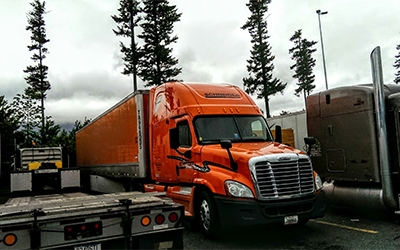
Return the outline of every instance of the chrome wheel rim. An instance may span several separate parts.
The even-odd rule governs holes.
[[[208,202],[206,200],[202,200],[201,206],[200,208],[200,212],[201,222],[203,226],[204,229],[209,230],[210,228],[210,224],[211,220],[210,215],[210,210]]]

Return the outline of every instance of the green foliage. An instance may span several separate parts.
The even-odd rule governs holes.
[[[313,68],[316,64],[316,60],[311,55],[317,50],[312,48],[317,42],[313,41],[309,41],[302,37],[302,29],[296,31],[290,39],[290,41],[294,43],[294,47],[289,50],[289,54],[292,54],[291,59],[295,61],[295,64],[290,67],[290,69],[295,71],[294,77],[299,81],[296,83],[298,87],[295,91],[295,96],[299,96],[302,91],[304,95],[304,99],[311,93],[316,86],[312,84],[315,80],[315,75],[313,75]]]
[[[182,69],[177,67],[178,60],[172,56],[172,51],[171,44],[176,42],[178,38],[176,35],[172,36],[174,22],[180,21],[181,14],[177,13],[176,6],[172,5],[171,6],[167,0],[143,0],[143,22],[139,25],[144,31],[137,37],[143,39],[144,44],[141,53],[146,56],[142,57],[139,61],[139,70],[138,74],[143,81],[147,82],[146,86],[158,86],[165,82],[175,80],[175,77],[181,73]]]
[[[399,43],[396,47],[396,51],[397,49],[399,52],[395,57],[395,64],[393,66],[398,70],[395,74],[395,78],[394,81],[396,84],[400,83],[400,44]]]
[[[266,109],[267,117],[271,117],[269,105],[269,97],[279,92],[282,94],[288,83],[283,83],[278,79],[273,77],[272,74],[274,68],[273,61],[275,57],[271,52],[271,47],[268,42],[267,18],[266,14],[268,10],[268,5],[272,0],[250,0],[247,5],[251,13],[251,14],[246,23],[242,27],[242,29],[247,29],[251,37],[252,46],[250,59],[247,62],[247,70],[249,74],[249,77],[243,79],[245,91],[250,94],[256,94],[258,99],[264,99]]]
[[[12,105],[15,116],[18,120],[19,125],[21,129],[20,132],[23,141],[16,142],[24,146],[30,146],[33,141],[37,142],[40,138],[39,133],[39,129],[41,108],[38,104],[37,101],[32,98],[28,95],[22,94],[18,94],[14,97]]]
[[[5,101],[5,96],[0,96],[0,130],[2,134],[9,134],[13,133],[17,128],[18,130],[18,117],[16,117],[15,113],[12,107],[8,103],[6,99]]]
[[[14,143],[13,136],[16,132],[19,126],[18,123],[18,117],[16,117],[15,113],[12,106],[8,104],[8,103],[4,96],[0,96],[0,135],[1,139],[0,143],[1,149],[1,157],[2,164],[10,166],[10,159],[14,152]]]
[[[123,55],[124,67],[122,74],[127,75],[133,75],[134,85],[134,90],[138,89],[137,88],[136,79],[137,70],[137,66],[140,56],[140,49],[135,41],[135,29],[138,25],[138,22],[142,19],[139,15],[140,11],[139,2],[135,0],[120,0],[119,16],[115,15],[111,16],[114,21],[118,24],[117,30],[113,30],[115,35],[130,38],[130,43],[128,47],[122,42],[120,42],[121,51]]]
[[[62,146],[63,148],[64,153],[68,155],[69,157],[69,161],[70,165],[76,166],[76,148],[75,133],[82,128],[91,122],[91,120],[86,118],[84,122],[83,122],[76,120],[74,126],[71,131],[62,130],[59,134],[58,137],[58,144]]]
[[[47,116],[46,118],[45,127],[40,127],[40,134],[43,135],[41,144],[44,146],[58,146],[59,144],[59,139],[58,137],[61,130],[61,129],[60,125],[56,124],[55,124],[54,120],[52,120],[51,116]]]
[[[29,75],[25,79],[29,86],[26,90],[26,94],[30,96],[34,99],[46,99],[46,91],[50,89],[50,84],[47,80],[47,75],[48,67],[43,64],[43,59],[45,59],[48,53],[48,49],[44,45],[50,40],[46,38],[45,22],[43,18],[43,14],[45,14],[45,2],[41,3],[39,0],[35,0],[31,5],[33,8],[33,10],[27,13],[29,25],[25,29],[32,32],[31,39],[32,44],[27,46],[30,51],[34,51],[34,55],[30,58],[37,64],[33,66],[27,66],[27,69],[23,71]]]
[[[47,79],[48,67],[42,63],[48,53],[48,49],[44,45],[51,40],[47,39],[46,38],[45,22],[43,16],[45,13],[45,2],[41,3],[40,0],[34,0],[31,4],[33,10],[29,11],[27,15],[28,17],[28,25],[25,30],[31,31],[31,45],[27,46],[30,51],[34,51],[33,55],[31,58],[35,64],[29,66],[23,71],[29,75],[25,79],[29,86],[25,90],[25,94],[31,97],[31,98],[41,100],[41,117],[42,127],[45,127],[44,102],[46,98],[46,92],[52,87]],[[43,138],[46,135],[42,134]]]

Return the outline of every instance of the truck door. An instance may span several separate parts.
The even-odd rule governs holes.
[[[194,163],[192,160],[192,135],[189,123],[186,119],[178,122],[176,128],[170,129],[170,155],[166,157],[169,162],[168,165],[175,167],[175,171],[176,177],[179,182],[192,182],[194,174]]]

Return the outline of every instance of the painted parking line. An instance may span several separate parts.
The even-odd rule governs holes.
[[[377,234],[378,232],[379,231],[365,229],[353,227],[348,226],[334,223],[318,220],[309,220],[315,223],[323,224],[333,226],[347,229],[356,231],[365,232],[363,233]]]

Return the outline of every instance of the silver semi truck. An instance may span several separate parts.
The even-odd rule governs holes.
[[[384,85],[379,46],[371,54],[371,60],[373,80],[373,84],[368,84],[335,88],[311,95],[307,99],[307,122],[308,136],[314,137],[316,142],[312,147],[310,152],[313,165],[316,170],[325,181],[323,189],[326,193],[328,202],[332,204],[394,210],[397,215],[399,208],[400,182],[400,85]]]

